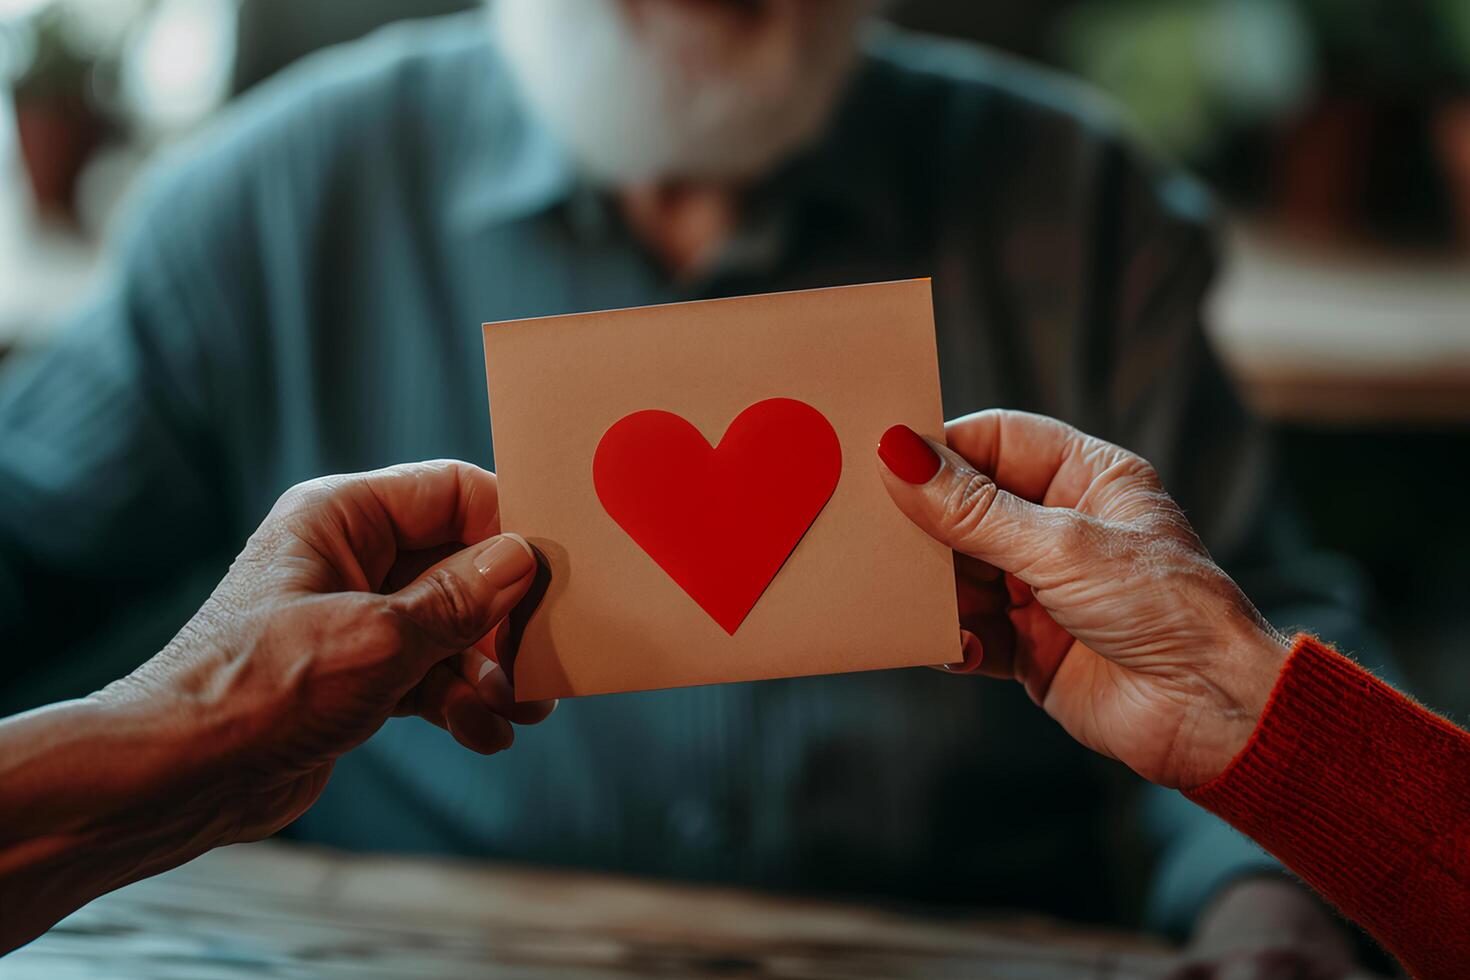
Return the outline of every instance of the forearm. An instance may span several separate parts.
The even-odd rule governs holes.
[[[53,705],[0,722],[0,954],[35,938],[61,918],[103,893],[182,863],[229,839],[230,829],[220,816],[229,811],[200,788],[185,750],[187,735],[170,729],[167,717],[132,705],[90,698]]]
[[[1328,649],[1300,639],[1249,745],[1220,777],[1190,793],[1190,797],[1250,835],[1379,940],[1420,977],[1447,977],[1470,958],[1470,941],[1462,926],[1470,916],[1470,789],[1464,777],[1470,770],[1470,735],[1410,701]]]

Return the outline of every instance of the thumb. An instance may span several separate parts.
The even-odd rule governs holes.
[[[1070,553],[1081,536],[1089,534],[1091,519],[1069,508],[1043,507],[1006,491],[952,450],[922,437],[901,424],[886,431],[879,445],[882,475],[888,491],[900,510],[924,531],[954,550],[988,563],[1033,586],[1039,586],[1050,559]]]
[[[515,534],[502,534],[445,558],[388,599],[391,609],[417,633],[419,651],[430,664],[472,646],[502,621],[530,587],[537,564],[535,554],[525,539]]]

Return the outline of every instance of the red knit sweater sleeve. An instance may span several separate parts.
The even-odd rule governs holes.
[[[1385,946],[1415,976],[1423,980],[1470,979],[1470,735],[1398,693],[1331,649],[1306,636],[1298,637],[1252,739],[1222,775],[1186,795],[1258,842]]]

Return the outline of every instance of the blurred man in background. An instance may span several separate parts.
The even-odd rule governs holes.
[[[317,58],[255,92],[139,195],[120,248],[122,268],[55,344],[9,371],[0,387],[0,662],[9,686],[46,697],[45,677],[86,684],[160,648],[284,487],[317,474],[444,455],[491,464],[478,325],[483,321],[932,274],[947,415],[999,404],[1056,415],[1151,458],[1208,542],[1278,625],[1305,624],[1354,647],[1354,584],[1295,546],[1269,488],[1263,436],[1235,401],[1200,333],[1200,302],[1212,272],[1207,203],[1196,186],[1135,154],[1106,109],[1072,85],[968,46],[885,31],[866,32],[867,0],[501,0],[491,10],[393,30]],[[606,697],[566,704],[550,726],[523,733],[514,752],[485,764],[428,727],[394,724],[347,759],[296,835],[343,846],[444,851],[782,887],[1024,907],[1097,920],[1124,920],[1144,895],[1158,926],[1195,935],[1212,956],[1273,942],[1330,971],[1349,961],[1348,940],[1323,910],[1243,840],[1173,795],[1147,804],[1160,842],[1152,885],[1140,880],[1149,845],[1135,838],[1136,781],[1076,747],[1015,689],[914,670]]]

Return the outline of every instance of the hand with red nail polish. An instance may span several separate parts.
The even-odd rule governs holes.
[[[1208,553],[1144,459],[1053,420],[1017,412],[990,411],[949,423],[946,446],[928,442],[903,425],[890,428],[879,443],[880,471],[895,502],[920,527],[955,550],[963,660],[954,670],[1014,679],[1081,743],[1122,761],[1151,781],[1179,788],[1198,787],[1223,771],[1252,733],[1288,650]]]
[[[313,481],[285,494],[247,544],[211,597],[165,649],[126,677],[89,697],[0,720],[0,906],[12,911],[0,917],[0,954],[35,936],[67,913],[107,890],[187,861],[214,846],[266,837],[290,823],[318,799],[339,756],[364,742],[393,715],[417,715],[449,731],[463,746],[486,755],[511,747],[514,724],[532,724],[548,716],[555,702],[517,704],[505,674],[490,657],[497,627],[528,592],[538,561],[524,539],[500,533],[496,476],[463,462],[441,461]]]
[[[880,440],[878,450],[879,456],[890,471],[910,484],[923,484],[933,477],[941,465],[941,458],[926,441],[906,425],[897,424],[885,431]]]

